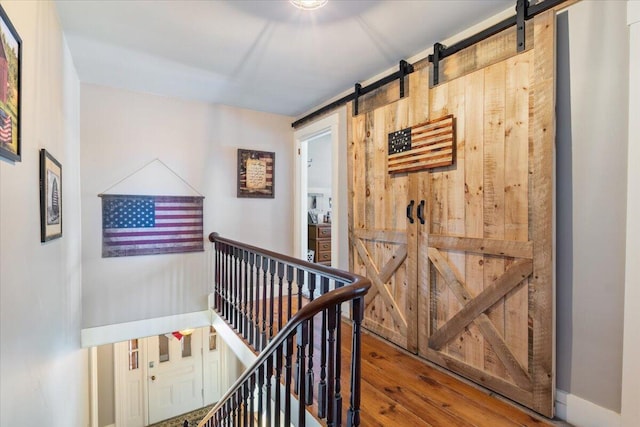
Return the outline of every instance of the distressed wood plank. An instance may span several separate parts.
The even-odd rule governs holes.
[[[553,378],[554,366],[553,359],[555,338],[552,312],[554,302],[552,251],[553,163],[553,147],[555,139],[555,118],[554,114],[555,98],[555,11],[549,11],[534,17],[534,38],[535,42],[534,69],[532,136],[532,163],[531,232],[534,243],[534,273],[530,284],[532,296],[530,306],[530,313],[533,329],[532,355],[534,386],[534,409],[548,416],[553,416],[554,390],[554,382]]]
[[[466,133],[464,182],[465,202],[465,236],[471,237],[482,238],[484,225],[483,211],[484,185],[483,179],[484,171],[483,155],[484,151],[483,137],[484,133],[484,92],[485,70],[481,69],[466,76],[467,83],[465,87],[465,133]],[[462,336],[465,347],[465,362],[477,368],[481,368],[484,364],[484,338],[475,325],[471,325]],[[466,254],[465,279],[470,291],[474,294],[479,294],[483,288],[484,269],[482,255]]]
[[[403,245],[398,247],[396,251],[391,258],[378,273],[377,280],[382,283],[387,283],[392,276],[407,258],[407,245]],[[378,293],[378,288],[376,287],[370,289],[365,298],[365,305],[368,305]]]
[[[367,230],[356,230],[353,234],[354,237],[363,240],[374,240],[398,244],[407,244],[407,236],[405,231],[381,230],[376,230],[371,229]]]
[[[505,173],[504,144],[505,140],[505,83],[506,63],[502,61],[487,67],[485,75],[485,87],[484,110],[485,121],[484,134],[483,214],[484,222],[484,238],[504,240],[505,219],[504,221]],[[505,262],[502,256],[485,255],[483,259],[484,273],[484,292],[490,287],[494,285],[496,280],[505,270]],[[506,379],[506,370],[489,343],[485,341],[484,356],[484,369],[496,376]],[[502,338],[505,335],[505,310],[504,299],[502,296],[485,312]]]
[[[379,272],[374,263],[369,253],[360,240],[355,244],[357,251],[367,270],[367,275],[377,289],[379,297],[380,295],[384,301],[389,312],[400,329],[406,333],[407,323],[405,319],[396,306],[395,300],[385,285],[379,279]]]
[[[520,260],[513,264],[509,269],[490,285],[486,287],[482,292],[471,300],[443,326],[430,337],[430,348],[438,349],[443,345],[454,337],[465,327],[481,314],[487,311],[490,307],[503,298],[505,294],[518,285],[532,273],[532,260]]]
[[[512,241],[484,238],[475,238],[430,234],[430,246],[440,249],[451,250],[458,250],[462,251],[488,255],[495,255],[531,259],[533,258],[533,244],[529,242]]]
[[[515,381],[518,386],[526,390],[530,390],[532,386],[529,376],[522,366],[515,358],[489,318],[485,314],[481,314],[474,321],[478,326],[491,345],[496,354]],[[434,248],[429,248],[428,253],[429,258],[457,299],[465,306],[474,297],[464,285],[458,271],[450,265],[440,252]]]
[[[505,144],[505,239],[518,242],[529,240],[529,154],[530,88],[532,80],[532,65],[533,51],[508,59],[507,64],[506,93],[508,101],[506,105],[507,114]],[[522,365],[529,368],[529,309],[529,290],[527,286],[508,294],[505,300],[506,316],[505,340]],[[506,259],[507,266],[514,260]]]
[[[356,231],[354,220],[354,182],[355,178],[354,167],[355,146],[354,135],[354,127],[355,120],[351,120],[347,119],[346,127],[347,135],[347,176],[347,225],[349,242],[347,247],[351,248],[353,244],[353,237]],[[354,253],[352,250],[348,250],[348,265],[351,270],[354,271]],[[352,116],[351,103],[347,103],[346,107],[346,117],[350,118]]]

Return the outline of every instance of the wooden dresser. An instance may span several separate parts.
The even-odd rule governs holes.
[[[315,251],[314,258],[314,262],[329,266],[331,266],[331,223],[323,223],[319,224],[308,224],[308,249]]]

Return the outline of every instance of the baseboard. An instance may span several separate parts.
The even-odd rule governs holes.
[[[129,322],[90,328],[81,329],[81,346],[85,348],[159,334],[162,334],[187,328],[197,328],[211,325],[211,315],[209,310],[195,312]]]
[[[579,397],[561,390],[556,390],[556,417],[565,421],[577,427],[621,427],[621,419],[620,414]]]

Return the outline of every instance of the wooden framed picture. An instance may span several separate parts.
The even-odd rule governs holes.
[[[237,197],[242,198],[274,198],[275,176],[275,153],[262,151],[238,149]]]
[[[40,190],[41,236],[41,242],[45,242],[62,236],[62,166],[51,154],[44,149],[40,150]]]
[[[15,161],[21,161],[20,111],[21,107],[21,75],[22,41],[1,5],[0,7],[0,125],[0,156]]]

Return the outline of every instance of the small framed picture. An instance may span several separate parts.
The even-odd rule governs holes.
[[[275,176],[275,153],[254,150],[238,149],[237,197],[242,198],[274,198]]]
[[[41,242],[45,242],[62,236],[62,165],[47,151],[41,148],[40,155],[40,186]]]
[[[0,156],[13,161],[21,161],[20,111],[21,107],[21,71],[22,41],[1,5],[0,7],[0,125]]]

